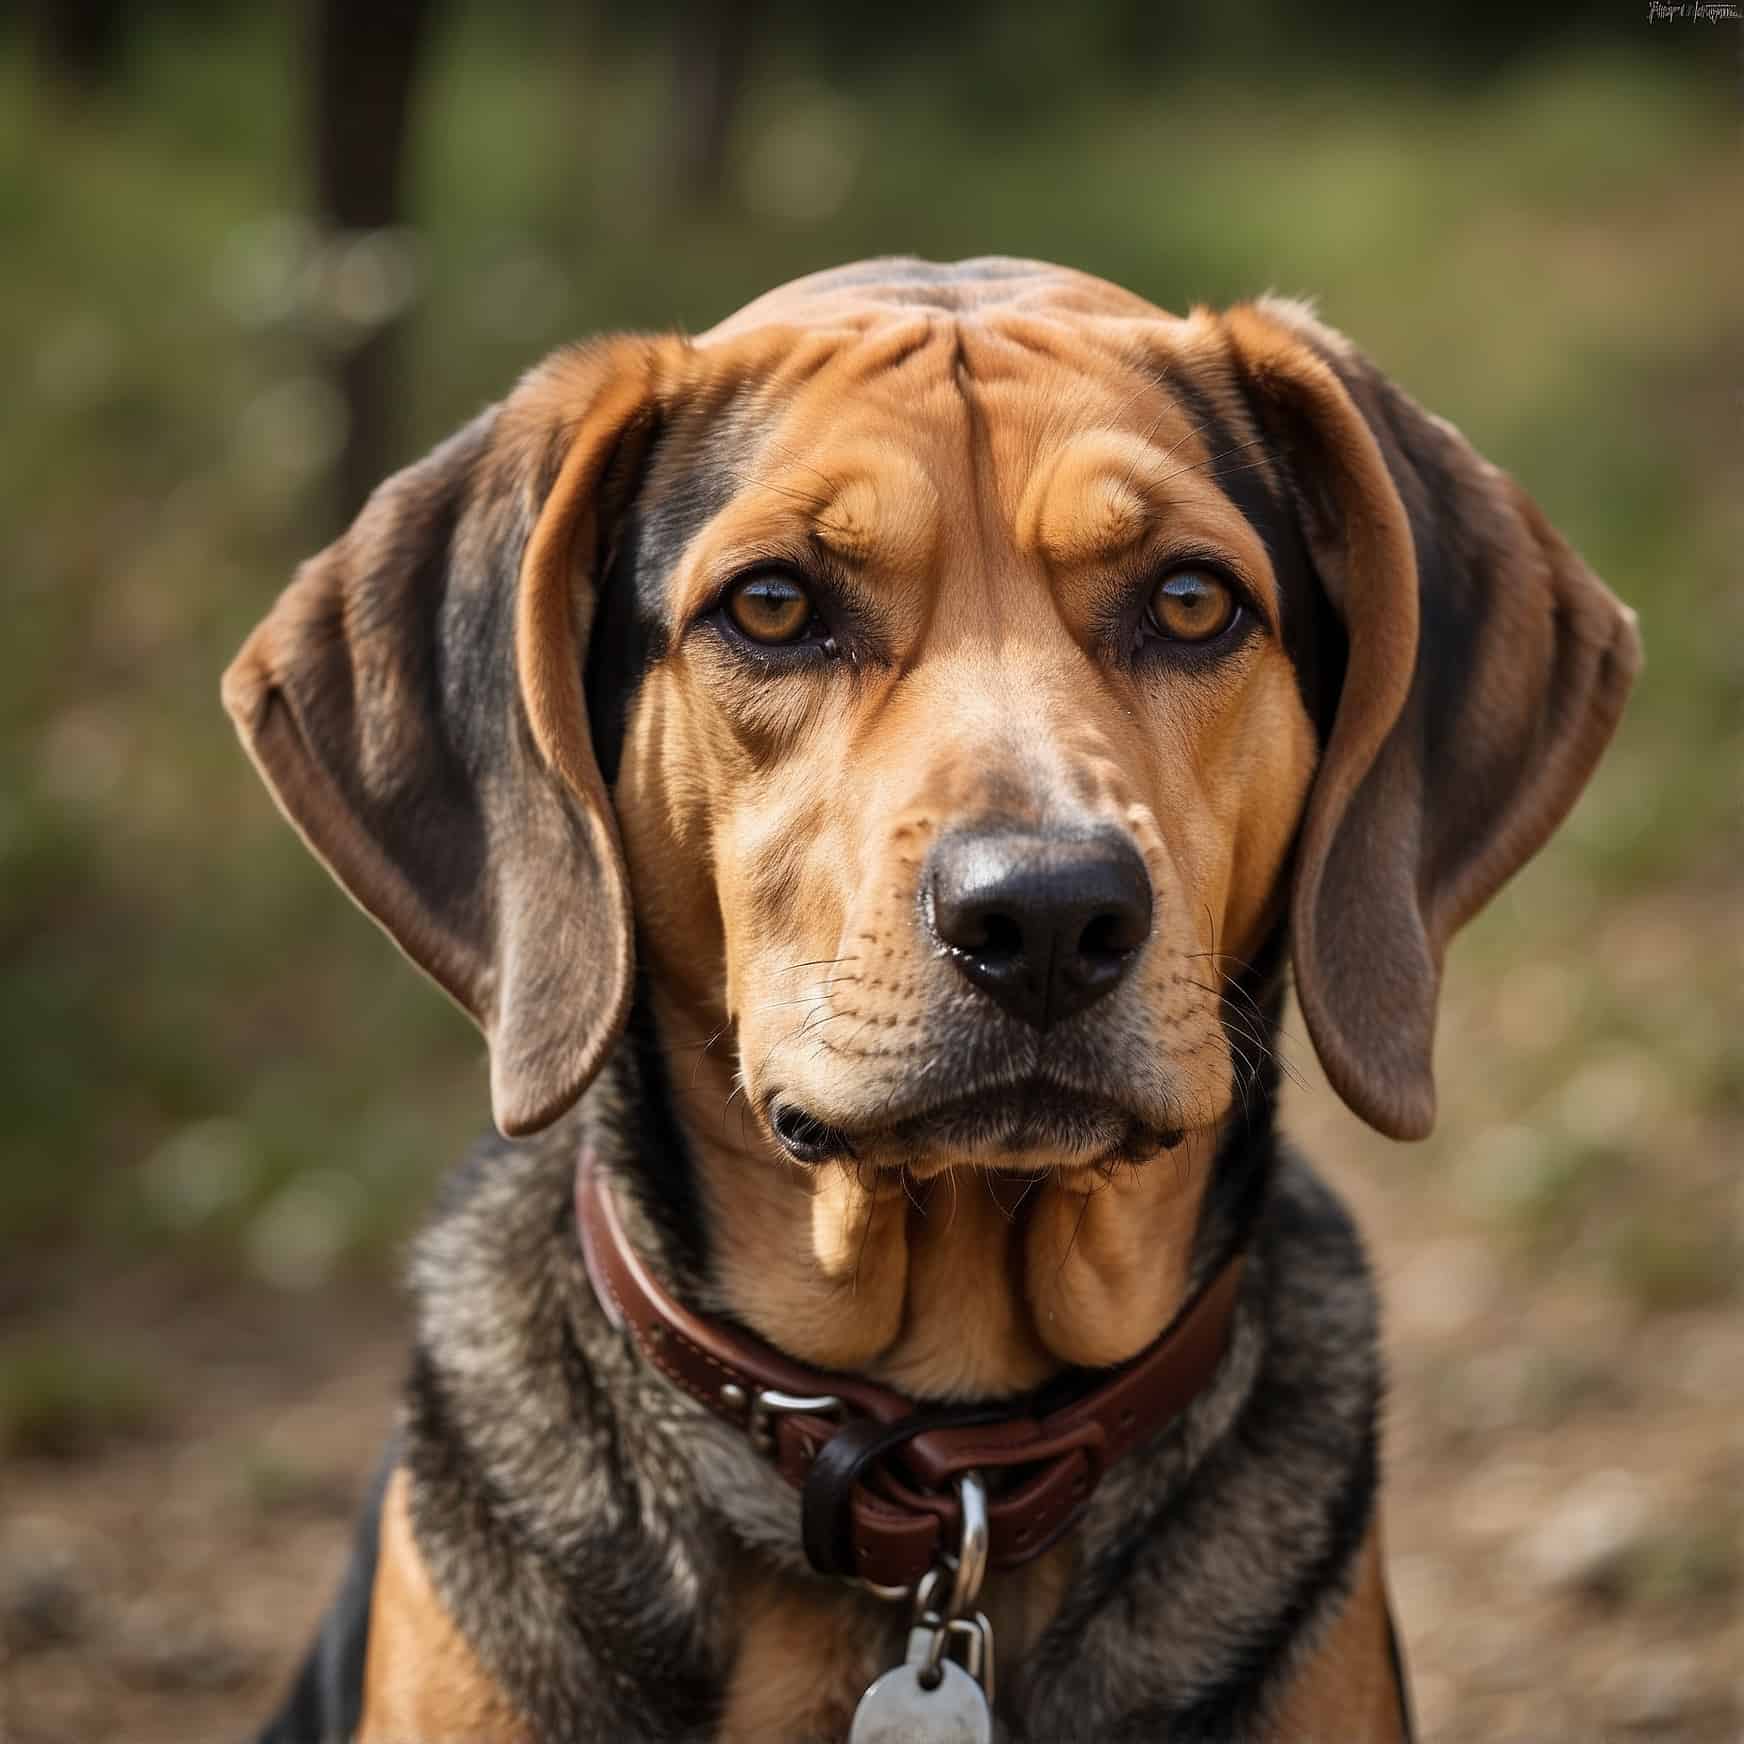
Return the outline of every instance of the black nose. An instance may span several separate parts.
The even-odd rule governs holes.
[[[1117,986],[1150,930],[1153,898],[1147,870],[1134,845],[1116,833],[1069,837],[1014,832],[962,833],[940,837],[929,856],[926,888],[930,926],[961,972],[1005,1009],[1040,1030],[1083,1010]]]

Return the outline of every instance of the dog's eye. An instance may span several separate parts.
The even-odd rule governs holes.
[[[1241,608],[1233,589],[1207,570],[1187,567],[1168,575],[1156,585],[1151,596],[1148,613],[1151,624],[1158,634],[1170,640],[1187,643],[1204,643],[1222,634],[1233,624]]]
[[[810,596],[799,582],[780,571],[764,571],[738,582],[729,591],[723,603],[735,627],[750,640],[763,644],[775,645],[797,642],[817,620]]]

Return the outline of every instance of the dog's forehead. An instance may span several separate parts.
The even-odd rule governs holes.
[[[1165,502],[1173,519],[1193,523],[1205,541],[1230,512],[1248,524],[1226,538],[1255,534],[1271,549],[1278,505],[1258,477],[1224,480],[1225,462],[1251,449],[1221,412],[1216,319],[1202,309],[1180,318],[1099,277],[1043,262],[994,256],[947,264],[888,256],[811,274],[768,292],[688,344],[696,415],[678,419],[637,509],[638,553],[647,573],[672,578],[683,553],[704,528],[749,541],[749,525],[803,516],[863,562],[908,574],[926,568],[916,554],[936,540],[977,539],[987,526],[945,511],[961,497],[965,429],[978,491],[1024,552],[1084,568],[1134,546]]]
[[[926,312],[971,319],[1003,313],[1070,319],[1168,320],[1172,318],[1148,301],[1093,275],[1039,261],[993,256],[941,264],[912,257],[880,257],[808,275],[765,293],[697,338],[699,347],[729,341],[766,326],[861,333]]]

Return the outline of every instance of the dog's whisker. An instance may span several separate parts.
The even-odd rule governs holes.
[[[1257,1082],[1258,1071],[1235,1040],[1229,1038],[1226,1043],[1241,1068],[1231,1074],[1241,1099],[1244,1129],[1252,1131],[1252,1113],[1249,1098],[1249,1082]]]
[[[876,1021],[875,1017],[868,1017],[846,1040],[838,1045],[838,1051],[845,1053],[850,1052],[861,1034]]]
[[[1261,1031],[1283,1036],[1297,1046],[1302,1045],[1300,1039],[1273,1022],[1251,993],[1233,977],[1217,966],[1219,959],[1239,963],[1251,973],[1256,971],[1239,959],[1214,950],[1182,953],[1185,959],[1211,961],[1213,971],[1225,985],[1221,988],[1213,988],[1186,976],[1185,983],[1219,1000],[1222,1007],[1221,1018],[1226,1025],[1239,1025],[1240,1033],[1266,1058],[1274,1060],[1297,1088],[1308,1089],[1304,1078],[1282,1050],[1267,1043]],[[1243,1001],[1252,1020],[1234,1003],[1236,999]]]
[[[717,1030],[704,1041],[660,1046],[657,1050],[662,1056],[670,1058],[693,1053],[706,1053],[726,1032],[728,1025]]]
[[[1306,1089],[1307,1085],[1294,1065],[1283,1052],[1271,1045],[1251,1027],[1244,1015],[1237,1010],[1228,1009],[1223,993],[1192,980],[1189,984],[1224,1003],[1220,1013],[1220,1020],[1226,1030],[1232,1030],[1259,1052],[1260,1058],[1275,1062],[1297,1088]],[[1257,1069],[1243,1057],[1257,1083],[1259,1075]]]
[[[834,986],[856,984],[863,978],[858,976],[836,976],[816,984],[818,990],[790,998],[766,1003],[752,1009],[759,1013],[788,1008],[796,1005],[816,1003],[819,999],[827,997],[827,989]]]
[[[1189,463],[1157,481],[1159,485],[1165,485],[1173,479],[1206,469],[1245,451],[1266,446],[1266,438],[1256,437],[1235,444],[1217,453],[1208,455],[1202,460]],[[1256,470],[1270,465],[1268,458],[1229,470],[1233,473],[1248,470]]]
[[[1273,1020],[1250,991],[1238,979],[1222,969],[1214,969],[1227,983],[1228,993],[1242,1000],[1259,1023],[1297,1048],[1304,1048],[1308,1045],[1302,1036],[1280,1021]],[[1243,959],[1214,951],[1182,953],[1187,957],[1235,963],[1242,972],[1255,976],[1260,972]]]
[[[857,1294],[865,1255],[874,1219],[874,1207],[868,1205],[861,1219],[860,1237],[856,1245],[855,1261],[851,1276],[850,1289],[852,1293]],[[856,1185],[862,1194],[870,1198],[871,1193],[864,1178],[864,1164],[858,1159],[854,1161],[854,1177]]]
[[[736,1099],[741,1101],[742,1108],[745,1086],[742,1080],[736,1082],[722,1103],[721,1123],[724,1134],[730,1117],[729,1113]],[[741,1137],[743,1133],[743,1126],[741,1122]]]
[[[793,501],[804,509],[813,529],[818,533],[843,539],[852,539],[855,530],[824,518],[821,512],[828,497],[821,493],[806,492],[776,483],[767,478],[757,478],[742,474],[729,474],[733,483],[741,489],[771,494]]]
[[[709,1051],[724,1034],[729,1026],[723,1025],[695,1050],[696,1054],[690,1087],[694,1092],[700,1079],[704,1062]]]
[[[1276,1063],[1285,1075],[1300,1089],[1306,1090],[1308,1086],[1294,1064],[1282,1050],[1268,1043],[1240,1014],[1224,1011],[1223,1020],[1227,1026],[1234,1027],[1241,1036],[1260,1052],[1261,1056]]]
[[[772,1048],[784,1047],[799,1039],[805,1032],[811,1017],[815,1015],[815,1009],[801,1019],[798,1025],[790,1033],[780,1038],[773,1044]]]
[[[1063,1274],[1078,1241],[1089,1206],[1090,1195],[1086,1193],[1080,1196],[1081,1200],[1066,1247],[1056,1268],[1055,1275],[1056,1283]],[[1055,1172],[1057,1178],[1061,1172],[1056,1164]]]
[[[1009,1218],[1014,1222],[1018,1212],[1030,1193],[1044,1177],[1040,1174],[1032,1174],[1023,1186],[1012,1206]]]
[[[806,459],[796,450],[778,438],[772,436],[767,439],[767,445],[783,454],[791,462],[816,476],[827,490],[833,493],[838,487],[838,482]]]
[[[1144,433],[1137,452],[1133,455],[1121,480],[1122,491],[1130,487],[1139,467],[1150,451],[1152,441],[1164,420],[1173,408],[1166,402]],[[1182,436],[1164,455],[1165,460],[1171,457],[1187,436]]]
[[[1208,958],[1227,963],[1234,963],[1242,973],[1257,974],[1255,966],[1239,956],[1212,949],[1207,951],[1183,953],[1184,956]]]
[[[1208,423],[1191,424],[1183,433],[1164,453],[1162,458],[1166,461],[1172,458],[1186,442],[1205,433]]]

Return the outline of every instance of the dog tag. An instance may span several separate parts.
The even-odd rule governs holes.
[[[979,1681],[947,1654],[937,1659],[938,1682],[930,1689],[921,1681],[935,1629],[920,1625],[910,1632],[905,1663],[881,1675],[867,1688],[854,1713],[847,1744],[992,1744],[992,1713]]]

